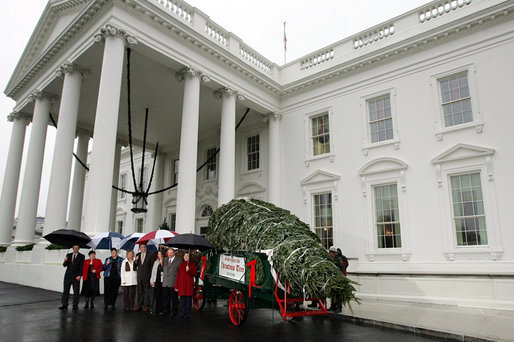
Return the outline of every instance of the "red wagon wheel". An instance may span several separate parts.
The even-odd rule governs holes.
[[[203,286],[201,285],[197,285],[195,288],[193,298],[193,303],[196,310],[199,311],[203,309],[205,305],[205,299],[203,291]]]
[[[248,305],[248,300],[246,296],[242,291],[238,290],[233,290],[230,295],[228,302],[228,306],[229,316],[232,323],[236,326],[241,325],[246,319],[248,315],[249,310]]]

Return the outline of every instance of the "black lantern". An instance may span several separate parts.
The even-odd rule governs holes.
[[[133,208],[130,210],[135,213],[143,213],[147,212],[146,205],[147,207],[147,199],[148,193],[137,192],[133,194],[133,198],[132,200]]]

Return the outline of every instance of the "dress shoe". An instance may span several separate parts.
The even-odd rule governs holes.
[[[89,303],[86,303],[83,308],[85,309],[89,309]]]
[[[73,306],[72,309],[73,310],[75,311],[78,310],[78,306]]]
[[[108,307],[106,304],[104,307],[104,311],[108,311]]]
[[[141,308],[134,308],[133,311],[136,312],[141,311]]]
[[[67,310],[67,306],[61,306],[57,309],[64,311]]]

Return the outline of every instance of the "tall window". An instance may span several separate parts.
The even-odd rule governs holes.
[[[136,229],[135,229],[137,233],[142,233],[144,228],[144,219],[142,218],[137,218],[135,222],[136,224]]]
[[[116,222],[116,231],[121,234],[123,233],[123,221],[121,220]]]
[[[401,240],[400,223],[397,190],[397,184],[391,184],[389,185],[378,186],[374,187],[375,203],[375,216],[378,241],[378,248],[401,248]]]
[[[169,213],[169,225],[170,231],[175,231],[176,227],[176,215],[175,213],[171,213],[170,215]]]
[[[173,163],[173,184],[171,185],[178,183],[179,167],[179,159],[175,159]]]
[[[452,190],[453,214],[453,218],[457,236],[457,243],[459,246],[484,245],[488,244],[486,227],[484,206],[482,192],[480,177],[480,172],[475,173],[467,173],[450,177]]]
[[[471,102],[470,91],[468,83],[468,77],[466,72],[444,78],[439,80],[444,117],[445,127],[448,127],[473,121],[473,118]]]
[[[332,206],[332,202],[331,193],[324,193],[322,194],[317,194],[313,196],[314,198],[313,205],[314,203],[314,225],[315,231],[318,236],[321,239],[323,247],[328,248],[333,245],[333,225]]]
[[[120,175],[119,188],[124,189],[126,188],[127,184],[127,174],[125,173]],[[120,199],[124,199],[125,197],[125,192],[120,191],[119,193],[119,197]]]
[[[311,134],[313,153],[314,156],[321,155],[321,154],[330,153],[330,138],[329,121],[329,117],[328,113],[320,115],[311,118],[311,125],[312,129]]]
[[[208,180],[217,178],[216,177],[216,148],[212,148],[207,150],[207,158],[208,162],[206,165],[206,179]]]
[[[258,135],[254,135],[247,138],[247,168],[248,170],[252,170],[259,169],[260,150],[259,135],[257,134]]]
[[[374,143],[388,140],[393,139],[393,125],[391,113],[390,96],[388,93],[387,95],[372,99],[368,101],[369,122],[371,137],[371,142]]]

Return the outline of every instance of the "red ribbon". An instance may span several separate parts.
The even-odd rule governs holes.
[[[262,286],[258,286],[256,285],[256,281],[255,270],[256,260],[249,261],[246,265],[251,267],[250,281],[249,284],[249,298],[251,298],[251,291],[252,287],[256,287],[259,288]]]
[[[203,280],[204,280],[205,271],[206,265],[206,260],[207,260],[206,256],[204,256],[200,258],[203,262],[202,261],[202,266],[200,275],[200,279]]]

